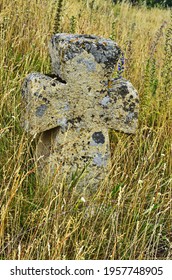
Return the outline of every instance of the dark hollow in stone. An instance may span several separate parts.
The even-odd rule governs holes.
[[[44,75],[47,76],[51,78],[56,79],[54,80],[65,84],[66,84],[66,81],[62,79],[61,78],[60,76],[56,74],[57,75],[49,73]],[[55,86],[57,84],[53,83],[52,86]]]
[[[92,138],[94,141],[95,142],[98,144],[102,144],[105,143],[105,138],[102,132],[100,131],[101,132],[97,132],[93,133]]]
[[[73,125],[76,123],[80,123],[82,120],[82,119],[79,115],[78,117],[68,120],[68,124],[69,123]]]

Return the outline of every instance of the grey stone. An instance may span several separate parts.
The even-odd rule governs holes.
[[[139,101],[137,92],[129,81],[122,78],[116,79],[112,78],[114,68],[119,58],[121,52],[119,47],[114,41],[91,35],[76,35],[63,33],[54,35],[51,40],[49,46],[52,68],[52,72],[54,78],[38,73],[33,73],[27,76],[22,86],[23,106],[24,104],[23,125],[25,130],[34,135],[39,135],[39,140],[37,146],[36,155],[39,160],[39,165],[43,173],[50,172],[50,176],[57,169],[59,174],[70,174],[85,168],[85,178],[81,180],[86,184],[91,180],[94,185],[98,185],[103,178],[108,174],[111,166],[111,160],[108,130],[111,129],[122,131],[126,133],[135,133],[138,123]]]

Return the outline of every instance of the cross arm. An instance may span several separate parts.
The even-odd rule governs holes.
[[[62,126],[62,127],[66,125],[66,117],[68,116],[69,106],[67,98],[65,94],[65,84],[60,82],[57,80],[42,74],[38,73],[32,73],[27,76],[23,84],[22,89],[23,102],[24,106],[23,111],[23,119],[22,121],[24,129],[29,132],[33,135],[37,133],[42,132],[47,130],[58,126]]]
[[[139,101],[139,97],[137,92],[130,82],[122,78],[114,79],[106,82],[104,89],[97,94],[95,102],[93,106],[95,112],[96,112],[94,116],[97,123],[110,129],[121,131],[127,133],[135,133],[138,123]]]

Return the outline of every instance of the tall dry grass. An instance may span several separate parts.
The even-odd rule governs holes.
[[[60,32],[90,33],[114,39],[122,48],[126,60],[124,76],[131,81],[140,94],[140,108],[139,127],[135,136],[127,135],[116,132],[110,132],[113,161],[113,167],[108,178],[102,183],[97,191],[90,197],[81,197],[76,191],[75,177],[68,185],[63,178],[54,186],[53,182],[40,182],[34,160],[34,140],[22,130],[20,123],[21,110],[21,84],[28,73],[38,71],[47,74],[50,70],[50,64],[47,46],[49,40],[53,32],[56,13],[54,5],[57,1],[35,0],[30,1],[20,0],[0,0],[0,178],[0,200],[1,214],[0,237],[0,259],[170,259],[172,255],[172,217],[171,213],[172,191],[172,123],[171,114],[172,110],[171,47],[171,30],[170,10],[150,9],[133,7],[126,3],[114,6],[110,0],[106,1],[100,0],[91,1],[77,0],[70,1],[64,0],[58,28]]]

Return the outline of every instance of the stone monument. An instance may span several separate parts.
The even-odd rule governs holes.
[[[32,73],[27,76],[22,87],[22,98],[24,107],[23,122],[24,129],[32,135],[38,135],[39,139],[37,144],[36,155],[41,173],[48,174],[67,174],[69,176],[77,171],[83,173],[83,177],[82,182],[98,185],[101,180],[105,178],[110,169],[111,159],[108,130],[112,129],[126,133],[135,133],[138,121],[139,101],[137,92],[129,81],[122,78],[112,79],[114,69],[119,59],[121,51],[117,44],[114,41],[91,35],[77,35],[63,33],[52,36],[49,46],[49,50],[51,58],[52,71],[52,75],[46,75],[39,73]]]

